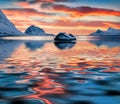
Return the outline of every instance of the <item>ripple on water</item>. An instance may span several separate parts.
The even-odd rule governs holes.
[[[118,46],[110,48],[104,45],[97,47],[91,43],[87,42],[79,42],[75,44],[77,45],[67,50],[61,50],[57,48],[51,43],[45,43],[40,48],[41,43],[35,47],[36,44],[29,45],[29,47],[26,46],[26,42],[23,42],[19,47],[12,49],[12,53],[8,54],[11,55],[6,57],[2,62],[0,60],[0,104],[119,104],[120,100],[119,101],[120,95],[120,68],[119,48]]]

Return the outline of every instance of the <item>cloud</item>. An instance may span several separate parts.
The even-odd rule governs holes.
[[[33,9],[29,8],[24,8],[26,9],[22,8],[23,9],[19,8],[13,8],[9,9],[4,9],[3,11],[8,15],[18,16],[23,17],[27,16],[29,19],[29,17],[33,17],[37,16],[47,18],[49,17],[50,19],[50,17],[55,15],[55,13],[41,12],[39,12]]]
[[[111,10],[111,9],[96,8],[86,6],[74,7],[70,7],[63,5],[58,5],[54,4],[50,7],[55,11],[60,12],[64,12],[69,14],[73,17],[89,16],[102,16],[100,15],[105,16],[120,16],[120,11]]]
[[[60,0],[37,0],[36,2],[40,1],[39,2],[39,3],[34,4],[30,4],[25,2],[22,2],[16,4],[24,8],[33,8],[37,10],[38,11],[44,11],[63,13],[68,14],[73,18],[78,18],[88,16],[120,16],[120,11],[110,9],[98,8],[86,6],[82,6],[74,7],[67,6],[63,4],[62,5],[54,3],[56,2],[60,2]],[[68,0],[63,1],[65,0],[62,1],[66,2],[65,1],[67,2]]]
[[[109,22],[105,21],[107,22],[99,21],[78,21],[80,22],[76,21],[77,22],[73,21],[69,20],[70,19],[66,20],[64,18],[59,20],[54,21],[51,23],[52,22],[38,21],[42,24],[40,25],[46,25],[56,27],[56,26],[66,28],[66,29],[71,28],[80,28],[78,29],[83,28],[85,29],[86,27],[90,29],[94,29],[99,27],[100,28],[106,28],[110,26],[112,26],[118,28],[120,27],[120,21],[119,23],[117,22]]]

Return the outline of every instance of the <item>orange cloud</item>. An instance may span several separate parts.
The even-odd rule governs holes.
[[[60,13],[70,14],[67,16],[71,17],[70,16],[73,18],[74,16],[74,18],[78,18],[86,16],[120,16],[120,11],[110,9],[98,8],[97,8],[86,6],[72,7],[64,5],[60,5],[52,3],[52,2],[57,1],[55,2],[59,2],[59,0],[37,0],[35,4],[30,4],[27,2],[21,2],[15,3],[18,5],[24,8],[33,8],[38,11],[47,12],[45,11],[52,13],[57,13],[55,12]],[[66,1],[68,0],[64,0]]]
[[[52,5],[52,9],[55,11],[68,13],[69,14],[74,17],[89,16],[102,16],[100,15],[105,16],[120,16],[120,11],[110,10],[110,9],[96,8],[89,7],[85,6],[77,7],[73,8],[75,7],[70,7],[63,5],[54,5],[56,4]]]
[[[40,16],[44,17],[42,16],[46,17],[50,16],[49,17],[53,15],[52,13],[39,12],[33,9],[27,8],[25,9],[6,9],[2,11],[8,15],[12,15],[17,16],[17,15],[21,16],[25,16],[29,17],[34,16]]]
[[[86,16],[120,16],[120,11],[110,9],[98,8],[97,8],[86,6],[72,7],[64,5],[53,4],[52,2],[57,1],[55,2],[59,2],[59,0],[37,0],[38,3],[32,4],[27,3],[29,2],[21,2],[15,3],[18,5],[24,8],[33,8],[37,10],[38,11],[46,11],[53,12],[64,13],[69,14],[73,17],[77,17],[75,18]]]

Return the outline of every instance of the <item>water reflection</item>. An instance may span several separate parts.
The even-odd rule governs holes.
[[[75,46],[76,42],[54,42],[55,46],[59,49],[65,50],[63,49],[69,49]]]
[[[91,40],[89,41],[99,47],[103,45],[106,46],[111,47],[109,48],[116,47],[120,46],[120,41],[118,40]]]
[[[4,41],[0,44],[0,58],[2,59],[0,63],[0,104],[109,104],[119,104],[120,100],[119,101],[120,93],[120,83],[119,85],[120,77],[120,50],[119,41],[113,41],[113,45],[116,42],[113,46],[107,44],[112,44],[112,41],[94,41],[99,43],[99,47],[95,44],[94,44],[89,41],[79,41],[76,43],[72,43],[72,45],[68,43],[58,43],[54,45],[52,42],[34,41],[8,41],[8,43]],[[60,48],[66,50],[60,50],[56,48],[56,46]],[[7,53],[11,53],[8,56]],[[5,55],[5,50],[7,50]]]
[[[50,42],[52,41],[28,41],[26,42],[25,43],[26,47],[30,49],[30,50],[34,50],[34,51],[43,47],[46,43]]]
[[[44,42],[34,41],[27,41],[25,44],[27,48],[29,48],[31,50],[35,50],[39,48],[42,48],[44,46]]]
[[[3,41],[5,40],[0,40],[0,61],[4,60],[4,58],[8,58],[14,51],[15,49],[21,45],[22,41],[13,41],[9,40]]]

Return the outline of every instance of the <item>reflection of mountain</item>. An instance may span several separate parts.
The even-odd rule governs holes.
[[[55,46],[60,49],[69,49],[73,47],[75,47],[73,46],[77,43],[75,42],[54,42]]]
[[[8,58],[14,51],[22,42],[20,41],[12,41],[4,40],[0,40],[0,60],[4,60],[4,58]]]
[[[105,40],[107,41],[103,40],[91,40],[90,42],[94,44],[99,47],[100,46],[105,45],[103,46],[114,47],[120,46],[120,41],[118,40],[112,41],[114,40]]]
[[[27,48],[29,48],[31,50],[35,50],[43,47],[45,43],[46,43],[50,41],[27,41],[25,44]]]

